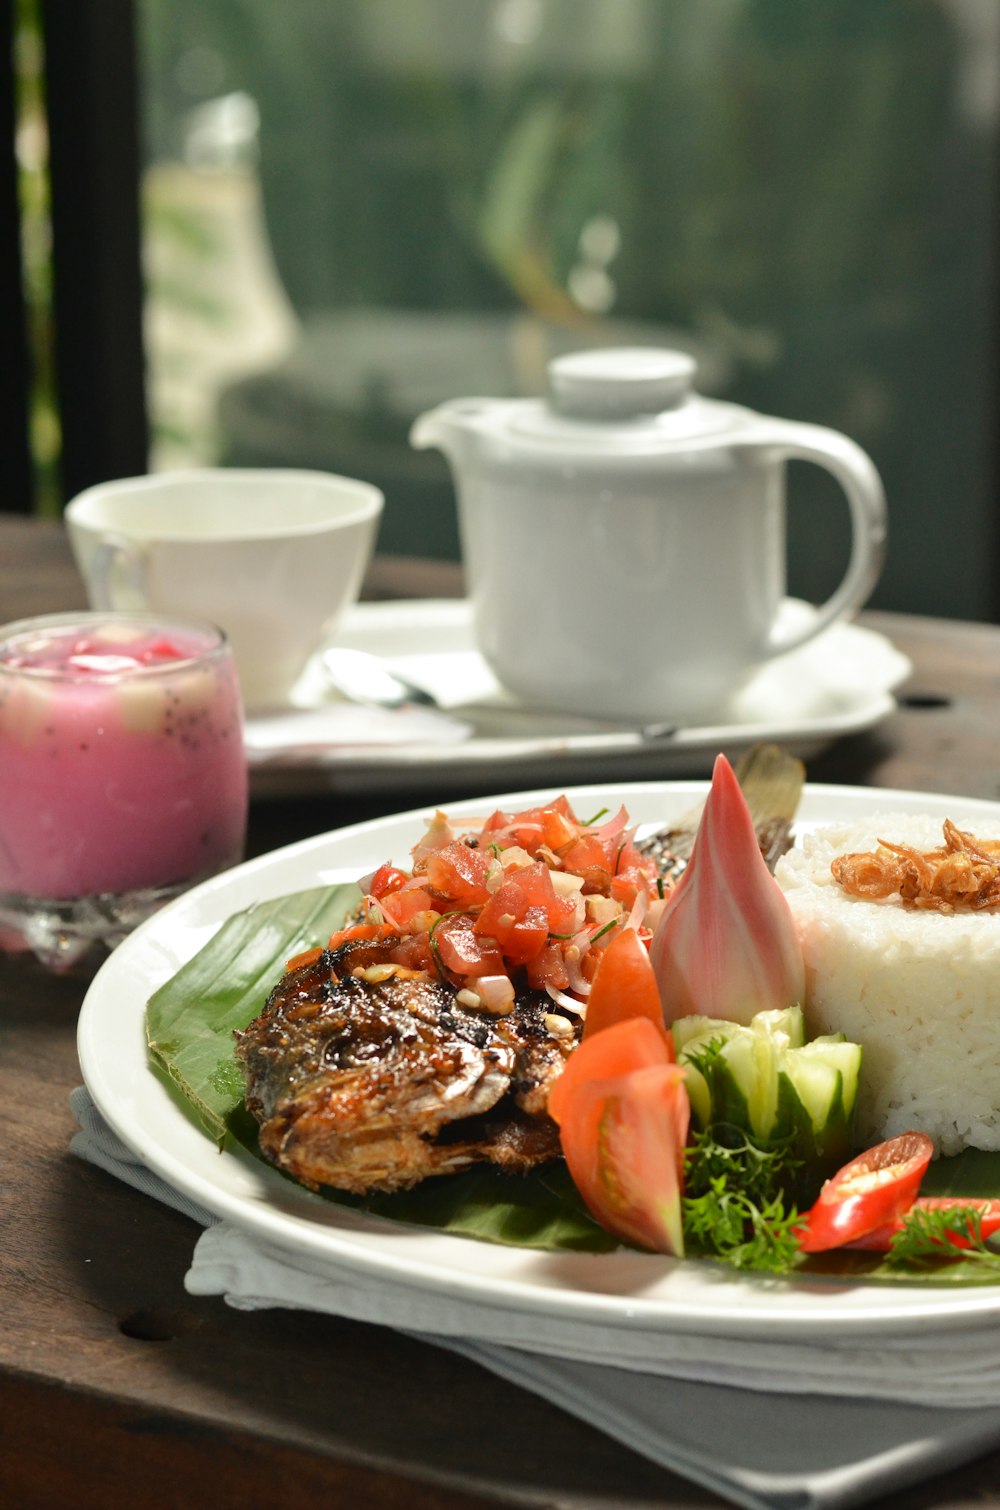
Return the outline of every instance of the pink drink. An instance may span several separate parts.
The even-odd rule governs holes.
[[[55,615],[12,625],[0,632],[0,902],[8,916],[47,902],[154,891],[159,899],[240,860],[246,831],[247,775],[242,740],[240,695],[231,656],[222,635],[208,625],[163,623],[148,615]]]

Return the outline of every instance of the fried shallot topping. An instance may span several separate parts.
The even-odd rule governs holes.
[[[959,830],[949,819],[943,824],[944,848],[923,852],[907,845],[880,839],[877,851],[845,854],[834,859],[830,868],[836,880],[849,895],[878,902],[898,897],[906,907],[949,913],[1000,908],[1000,841],[981,840]]]

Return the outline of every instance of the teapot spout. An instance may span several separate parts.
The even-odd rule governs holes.
[[[468,442],[478,435],[487,411],[496,407],[495,401],[479,399],[458,399],[447,401],[421,414],[413,421],[409,434],[410,444],[416,449],[438,448],[450,459],[454,460]]]
[[[409,434],[410,443],[415,449],[444,448],[449,431],[449,427],[442,413],[448,406],[442,405],[421,414],[413,421]]]

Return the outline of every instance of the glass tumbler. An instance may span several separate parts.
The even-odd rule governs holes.
[[[233,660],[223,632],[206,623],[145,614],[79,613],[37,617],[0,626],[0,946],[9,951],[31,950],[51,969],[69,968],[94,948],[113,948],[138,923],[193,884],[241,860],[245,843],[248,779],[243,745],[241,696]]]

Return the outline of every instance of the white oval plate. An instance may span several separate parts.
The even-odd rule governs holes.
[[[784,1340],[963,1327],[1000,1319],[1000,1286],[954,1289],[805,1277],[776,1280],[741,1275],[722,1266],[622,1251],[605,1255],[549,1254],[488,1244],[357,1214],[297,1187],[238,1148],[220,1151],[185,1115],[147,1064],[143,1016],[147,998],[201,947],[227,917],[256,901],[364,875],[389,858],[404,864],[429,812],[423,808],[315,837],[244,864],[195,888],[138,928],[105,962],[86,993],[79,1024],[78,1047],[85,1082],[100,1112],[133,1152],[173,1187],[309,1269],[379,1279],[407,1287],[414,1297],[476,1304],[497,1316],[535,1317],[550,1330],[592,1323],[617,1331],[627,1352],[629,1334],[664,1332]],[[797,829],[884,812],[920,812],[1000,828],[1000,804],[980,800],[850,787],[812,786],[805,789]],[[580,814],[624,802],[635,822],[656,823],[685,814],[705,796],[706,783],[689,781],[571,788],[569,797]],[[498,806],[514,810],[553,793],[510,793],[452,807],[452,817],[484,815]]]

